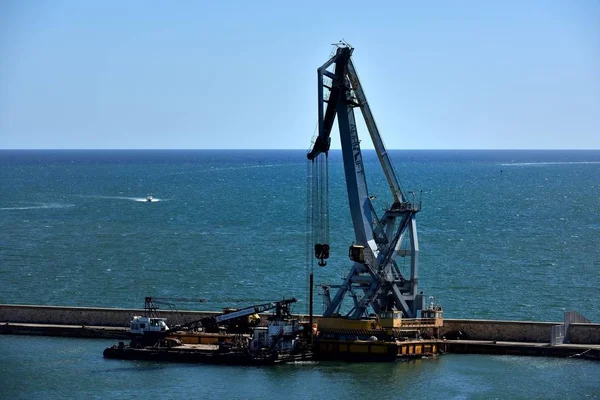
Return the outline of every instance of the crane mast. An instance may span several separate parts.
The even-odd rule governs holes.
[[[351,57],[354,48],[340,42],[331,58],[318,69],[318,135],[307,155],[308,160],[319,166],[323,157],[327,158],[334,121],[337,116],[349,206],[355,237],[349,251],[349,256],[353,263],[341,285],[322,285],[325,305],[324,317],[343,315],[352,319],[366,318],[372,312],[400,310],[406,318],[415,318],[424,305],[424,297],[418,290],[418,257],[419,249],[415,215],[421,207],[415,203],[415,196],[409,201],[402,191],[392,164],[374,119]],[[368,190],[363,160],[354,111],[355,107],[360,109],[389,188],[392,200],[381,216],[377,214]],[[325,234],[316,239],[313,228],[315,256],[321,265],[325,264],[324,259],[329,258],[329,244],[324,242]],[[313,226],[322,227],[328,225],[318,219],[328,218],[329,212],[312,212]],[[410,259],[410,272],[402,273],[396,260],[397,255]],[[313,209],[321,209],[330,202],[322,199],[324,195],[322,191],[313,197]],[[315,182],[325,179],[322,173],[314,173],[311,188],[321,188],[324,182]],[[343,306],[346,297],[353,299],[349,305]],[[331,289],[338,289],[331,298]]]

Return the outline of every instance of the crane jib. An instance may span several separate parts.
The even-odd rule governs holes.
[[[403,194],[387,150],[380,135],[351,57],[354,49],[345,43],[339,43],[332,57],[317,70],[318,80],[318,135],[306,157],[312,164],[308,185],[307,210],[311,226],[308,232],[315,259],[319,260],[319,265],[325,265],[325,260],[332,256],[328,238],[329,200],[328,193],[329,181],[327,168],[321,166],[319,155],[328,153],[331,141],[330,135],[336,118],[338,123],[349,209],[354,235],[349,253],[353,263],[342,285],[324,285],[325,316],[341,314],[351,318],[359,318],[388,309],[401,310],[405,317],[413,318],[423,306],[423,295],[418,290],[418,240],[415,215],[419,208],[414,202],[414,192],[412,202],[406,200]],[[355,107],[360,109],[387,184],[377,187],[389,187],[391,200],[381,217],[377,214],[374,202],[383,197],[379,192],[376,197],[369,193],[359,134],[354,112]],[[399,254],[410,259],[409,270],[402,270],[394,258]],[[338,287],[338,292],[331,299],[329,289]],[[345,303],[346,296],[352,299]]]

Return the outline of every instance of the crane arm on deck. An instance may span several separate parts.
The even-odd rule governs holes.
[[[287,310],[290,304],[295,303],[297,300],[294,298],[290,299],[285,299],[281,301],[273,302],[250,306],[242,309],[227,313],[225,313],[215,316],[204,317],[204,318],[181,325],[176,326],[169,330],[167,333],[179,330],[185,330],[191,327],[199,324],[205,328],[213,328],[222,323],[238,318],[254,314],[258,314],[275,309],[277,310],[277,314],[281,314],[283,309]]]

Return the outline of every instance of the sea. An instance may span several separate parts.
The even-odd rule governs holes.
[[[338,284],[351,267],[347,253],[353,237],[340,150],[329,152],[330,260],[321,268],[309,254],[307,208],[308,161],[303,150],[0,150],[0,303],[95,307],[143,308],[145,296],[159,298],[181,310],[216,310],[296,297],[295,313],[308,311],[308,273],[313,270],[316,284]],[[561,322],[564,311],[577,311],[593,322],[600,322],[600,150],[390,150],[389,154],[406,196],[422,205],[417,217],[419,237],[419,289],[444,307],[445,318],[487,319]],[[304,363],[268,368],[165,364],[102,359],[102,350],[114,343],[106,340],[13,336],[0,336],[0,398],[177,398],[195,396],[210,399],[318,399],[413,399],[567,399],[600,398],[600,363],[582,360],[502,356],[452,355],[407,362],[363,364],[335,363]],[[382,211],[392,200],[375,152],[367,149],[363,154],[369,189],[376,210]],[[322,298],[315,296],[315,311],[322,311]],[[408,260],[398,259],[402,270]]]

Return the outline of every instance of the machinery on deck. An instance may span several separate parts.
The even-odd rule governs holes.
[[[346,341],[350,338],[392,342],[409,331],[402,328],[402,319],[415,319],[420,317],[419,312],[425,308],[425,298],[418,288],[418,259],[419,251],[416,216],[421,207],[421,201],[416,202],[416,194],[408,191],[409,197],[402,191],[392,164],[372,114],[351,57],[354,48],[340,41],[331,58],[318,69],[318,135],[307,155],[310,164],[309,195],[309,216],[314,254],[319,266],[325,266],[331,251],[329,241],[328,156],[334,120],[337,116],[350,213],[355,236],[348,252],[352,265],[341,285],[321,285],[324,302],[324,312],[318,328],[322,338]],[[354,112],[355,107],[360,109],[391,194],[391,202],[379,216],[374,205],[375,196],[369,192]],[[441,325],[441,308],[436,305],[436,313],[427,308],[427,316],[433,315],[435,318],[413,322],[411,330],[418,328],[415,336],[419,336],[421,327]],[[408,261],[408,268],[402,271],[397,260],[398,255]],[[312,267],[310,281],[312,305]],[[332,298],[332,289],[338,290]]]
[[[281,339],[291,335],[298,335],[300,328],[298,322],[292,319],[289,309],[290,305],[296,302],[295,298],[255,305],[236,310],[228,309],[220,315],[208,316],[169,328],[166,323],[166,318],[158,318],[158,304],[168,304],[172,309],[172,305],[156,298],[145,297],[145,316],[134,316],[130,323],[130,332],[133,337],[133,346],[146,346],[153,345],[168,338],[185,343],[202,343],[204,338],[204,343],[232,342],[236,335],[252,332],[255,346],[259,344],[274,348],[280,345]],[[257,327],[260,320],[259,314],[275,309],[274,315],[270,316],[267,327]],[[222,324],[231,324],[227,327],[223,327]],[[255,323],[250,323],[249,317]],[[231,323],[238,320],[237,324]]]
[[[310,359],[310,351],[305,340],[299,340],[305,328],[291,315],[290,306],[296,299],[285,299],[281,301],[256,305],[214,316],[209,316],[168,329],[164,318],[148,315],[144,317],[136,316],[131,321],[133,338],[127,347],[123,342],[105,349],[104,357],[109,358],[142,360],[190,362],[245,365],[262,365]],[[255,326],[245,334],[232,334],[221,329],[220,324],[274,309],[274,314],[269,316],[267,326]],[[146,310],[153,310],[156,314],[156,306],[153,298],[146,298]],[[212,333],[216,330],[221,332]]]

